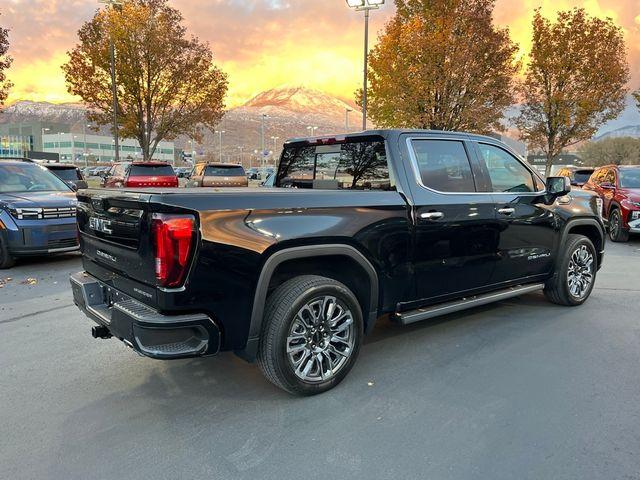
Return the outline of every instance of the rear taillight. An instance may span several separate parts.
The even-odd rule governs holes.
[[[193,216],[187,215],[154,214],[152,218],[152,230],[154,235],[155,253],[155,268],[156,278],[160,286],[172,288],[180,286],[183,282],[188,269],[188,263],[193,246],[195,234],[195,220]]]

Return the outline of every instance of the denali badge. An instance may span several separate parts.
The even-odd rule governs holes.
[[[89,227],[95,231],[110,234],[112,233],[112,230],[110,229],[111,221],[94,217],[89,217]]]
[[[112,255],[107,253],[100,250],[96,250],[96,255],[100,257],[108,260],[112,262],[116,263],[117,261],[116,257]]]

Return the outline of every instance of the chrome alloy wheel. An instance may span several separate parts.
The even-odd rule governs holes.
[[[593,281],[594,257],[587,245],[582,245],[573,251],[571,255],[568,267],[567,278],[569,291],[573,297],[580,299],[584,297],[588,292]]]
[[[286,351],[288,359],[297,377],[306,382],[324,382],[334,377],[347,362],[353,351],[355,338],[355,327],[352,313],[344,304],[332,296],[324,296],[309,301],[298,311],[291,325],[286,342]]]

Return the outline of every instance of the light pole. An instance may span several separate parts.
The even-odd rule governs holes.
[[[367,127],[367,93],[368,57],[368,32],[369,14],[370,10],[378,9],[382,5],[384,4],[385,0],[346,0],[348,6],[357,11],[364,11],[365,18],[364,37],[364,64],[363,83],[362,106],[362,113],[363,117],[362,122],[364,131]]]
[[[281,137],[277,136],[272,136],[271,138],[273,141],[273,155],[275,159],[275,154],[277,150],[277,140]]]
[[[218,132],[219,138],[219,160],[221,164],[222,162],[222,134],[224,134],[226,132],[224,131],[219,130]]]
[[[265,120],[268,116],[266,114],[262,114],[261,117],[261,144],[260,163],[260,167],[264,167],[265,147]]]
[[[349,113],[353,111],[351,108],[346,107],[345,110],[345,131],[348,132],[349,132]]]
[[[118,130],[117,108],[118,104],[117,95],[116,74],[115,67],[115,44],[112,36],[110,39],[110,54],[111,72],[112,94],[113,121],[115,158],[115,162],[119,161],[119,153]],[[121,8],[124,0],[99,0],[99,2],[108,5],[114,10]]]

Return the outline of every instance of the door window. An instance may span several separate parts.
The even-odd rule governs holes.
[[[493,192],[535,192],[536,190],[533,175],[517,158],[500,148],[492,145],[479,143],[478,145],[481,155],[481,160],[486,167],[491,183]]]
[[[418,170],[422,184],[431,189],[442,192],[472,192],[476,190],[468,157],[463,142],[447,140],[425,140],[412,140],[412,146],[415,156]]]

